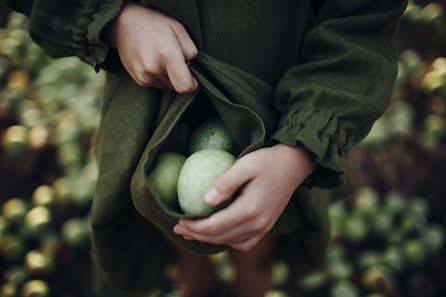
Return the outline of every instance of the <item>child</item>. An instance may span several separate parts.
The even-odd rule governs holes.
[[[327,241],[327,197],[299,186],[304,183],[310,187],[333,188],[341,185],[347,157],[351,147],[365,136],[373,123],[383,112],[388,102],[396,74],[395,29],[407,2],[399,0],[336,0],[274,1],[270,0],[148,1],[123,2],[119,0],[62,2],[56,0],[14,1],[4,0],[9,6],[30,16],[30,34],[52,56],[76,55],[97,69],[102,68],[109,72],[101,124],[96,148],[100,174],[92,212],[94,255],[104,278],[127,294],[141,295],[156,284],[155,261],[166,262],[165,245],[156,227],[162,228],[163,220],[148,222],[145,207],[131,203],[130,190],[131,177],[147,141],[159,123],[164,104],[163,97],[172,90],[179,94],[194,93],[200,84],[187,65],[196,57],[199,50],[212,57],[253,74],[273,86],[275,91],[269,103],[282,115],[272,136],[271,144],[243,156],[211,186],[204,198],[209,205],[219,205],[241,189],[237,198],[226,208],[206,218],[197,220],[180,219],[171,230],[185,240],[226,245],[232,248],[230,253],[239,271],[234,289],[236,296],[263,296],[270,285],[270,268],[273,252],[289,250],[294,263],[302,273],[320,264]],[[213,287],[212,271],[205,257],[193,255],[178,247],[179,278],[184,283],[186,296],[205,296]],[[286,216],[284,211],[292,205],[300,215]],[[287,231],[270,232],[281,223]]]

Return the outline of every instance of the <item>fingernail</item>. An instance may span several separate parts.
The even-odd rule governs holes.
[[[221,195],[215,188],[211,188],[207,193],[204,198],[205,203],[206,203],[209,205],[213,205],[217,204]]]
[[[174,227],[174,233],[182,235],[183,232],[184,234],[184,228],[180,227],[182,226],[177,225],[175,226]]]

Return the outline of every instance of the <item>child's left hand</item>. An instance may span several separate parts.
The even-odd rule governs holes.
[[[304,148],[299,146],[295,147],[280,143],[272,147],[264,148],[250,153],[237,160],[231,168],[216,180],[207,192],[204,199],[208,205],[215,206],[229,199],[241,187],[240,195],[227,207],[206,218],[194,220],[186,219],[180,219],[178,224],[174,228],[175,233],[183,235],[185,239],[194,240],[216,244],[225,244],[239,250],[247,251],[256,245],[260,240],[274,225],[284,210],[296,188],[312,173],[316,165],[310,153]]]

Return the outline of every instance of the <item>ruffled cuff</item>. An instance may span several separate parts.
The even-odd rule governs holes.
[[[95,11],[82,19],[77,27],[73,29],[73,34],[72,38],[76,45],[76,55],[82,60],[93,66],[97,73],[100,69],[111,70],[115,64],[119,61],[119,57],[114,49],[111,49],[104,34],[107,26],[112,20],[118,16],[122,8],[123,0],[105,0],[100,3]]]
[[[337,126],[334,120],[321,113],[304,117],[300,114],[296,113],[288,118],[285,118],[279,130],[273,134],[272,139],[279,142],[294,146],[298,145],[302,145],[311,152],[315,156],[315,160],[318,165],[313,173],[304,181],[303,185],[309,187],[315,186],[315,187],[332,189],[339,187],[344,184],[344,176],[347,166],[347,158],[350,151],[349,141],[344,136],[328,133],[329,127]],[[292,121],[297,118],[304,118],[304,121]]]

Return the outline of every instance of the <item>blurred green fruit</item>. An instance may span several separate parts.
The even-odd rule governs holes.
[[[404,256],[403,251],[400,247],[396,246],[389,246],[384,252],[382,255],[382,263],[392,271],[399,273],[403,270],[404,266]]]
[[[432,63],[432,68],[435,70],[441,71],[446,69],[446,58],[444,57],[437,57]]]
[[[7,262],[14,262],[20,259],[23,255],[25,248],[24,243],[21,238],[11,235],[5,235],[0,237],[0,257],[4,259]]]
[[[45,233],[40,238],[40,248],[43,254],[50,258],[50,259],[54,259],[57,255],[58,251],[61,247],[62,246],[60,237],[58,233]]]
[[[421,11],[421,15],[424,20],[429,23],[434,23],[441,22],[444,16],[444,10],[442,5],[438,3],[428,3]]]
[[[55,139],[57,144],[71,143],[75,144],[78,143],[81,135],[80,124],[77,119],[73,111],[69,110],[62,111],[64,112],[59,112],[58,117],[59,115],[59,120],[56,127],[56,135]]]
[[[330,296],[333,297],[358,297],[359,293],[358,289],[353,283],[349,281],[343,280],[344,281],[337,282],[331,289]]]
[[[425,222],[421,222],[418,218],[413,216],[414,215],[407,215],[402,219],[401,224],[399,230],[402,235],[406,237],[411,236],[417,235],[418,236],[420,231],[422,230],[422,224]]]
[[[49,132],[46,126],[41,125],[37,126],[33,126],[29,132],[28,139],[29,145],[32,149],[36,150],[40,150],[41,149],[49,144],[49,136],[50,138]]]
[[[68,204],[72,196],[72,190],[69,181],[70,180],[66,177],[61,177],[57,179],[56,179],[53,184],[52,186],[56,193],[56,204]]]
[[[358,193],[354,202],[354,212],[360,216],[364,218],[368,219],[374,216],[378,213],[379,205],[379,198],[377,192],[373,189],[369,187],[365,187],[360,189]]]
[[[0,297],[16,297],[17,295],[17,287],[15,284],[11,283],[6,283],[2,285],[0,291]]]
[[[36,101],[34,100],[28,99],[24,99],[26,100],[22,100],[19,111],[18,110],[19,114],[17,116],[21,124],[28,127],[33,127],[39,125],[39,124],[42,120],[42,113]]]
[[[351,264],[343,261],[340,261],[333,263],[328,266],[328,274],[331,278],[341,280],[346,279],[350,279],[353,273],[353,268]]]
[[[47,207],[41,206],[36,206],[27,213],[25,217],[25,226],[29,234],[37,236],[41,235],[42,231],[48,228],[51,222],[51,215],[50,211]]]
[[[22,57],[24,51],[24,47],[20,40],[18,40],[11,36],[8,36],[8,38],[3,39],[1,43],[0,44],[0,54],[5,56],[14,64],[18,64],[20,61]]]
[[[162,152],[157,157],[154,168],[147,174],[147,182],[152,192],[163,202],[172,207],[178,207],[178,197],[177,192],[178,180],[181,169],[187,157],[177,153],[167,152]]]
[[[423,264],[427,256],[427,251],[426,249],[423,241],[419,239],[415,239],[405,242],[404,247],[404,255],[408,263],[414,265],[418,265],[416,266]]]
[[[15,12],[11,12],[8,17],[7,29],[10,30],[20,29],[25,30],[27,26],[28,22],[28,21],[25,15]]]
[[[286,292],[278,290],[270,290],[265,293],[264,297],[288,297],[288,294]]]
[[[94,195],[95,183],[93,182],[87,177],[82,174],[82,172],[76,169],[71,172],[67,177],[68,185],[70,189],[70,193],[69,198],[72,203],[79,208],[87,208],[91,206],[93,195]]]
[[[390,232],[391,231],[393,226],[392,217],[390,216],[386,213],[380,212],[375,216],[372,225],[373,223],[373,229],[375,233],[383,237],[387,236]]]
[[[56,194],[53,188],[47,185],[42,185],[37,188],[34,192],[32,196],[32,200],[34,205],[37,206],[44,206],[49,207],[53,205],[56,198]]]
[[[429,206],[428,202],[425,199],[421,198],[414,198],[411,202],[409,206],[408,213],[408,215],[413,216],[421,223],[423,224],[428,216]]]
[[[331,204],[328,210],[328,214],[329,218],[330,226],[334,231],[338,231],[342,228],[344,223],[347,216],[347,212],[345,208],[345,205],[343,201],[340,201],[335,203]]]
[[[366,296],[367,297],[386,297],[386,295],[381,294],[377,293],[373,293]]]
[[[384,205],[383,207],[385,212],[392,216],[398,215],[404,212],[406,208],[406,202],[402,197],[402,196],[398,191],[394,190],[392,190],[387,193],[384,198]]]
[[[421,82],[422,87],[431,93],[436,93],[444,86],[445,82],[443,75],[444,75],[444,70],[434,70],[425,74]]]
[[[285,285],[286,283],[289,279],[290,275],[290,271],[289,267],[287,263],[282,261],[276,261],[278,262],[274,262],[272,269],[272,283],[273,287],[279,287]]]
[[[446,137],[446,124],[442,116],[436,115],[428,115],[425,119],[423,135],[422,136],[423,145],[429,149],[433,149],[437,147]],[[446,86],[446,81],[445,84]]]
[[[230,263],[221,263],[217,265],[215,265],[215,271],[217,279],[222,282],[228,284],[232,283],[235,279],[236,275],[236,271],[232,264]]]
[[[2,207],[2,214],[5,219],[9,222],[16,223],[21,221],[25,215],[27,211],[28,207],[26,203],[26,202],[21,199],[17,198],[12,198],[4,203]]]
[[[44,53],[42,48],[40,47],[35,43],[30,43],[28,47],[27,46],[26,51],[23,63],[25,68],[33,70],[34,72],[38,72],[46,65],[50,62],[49,57]]]
[[[394,289],[393,281],[390,274],[383,268],[377,267],[373,267],[364,274],[360,282],[364,285],[364,287],[370,291],[385,294],[391,294]]]
[[[30,250],[25,256],[25,265],[27,270],[30,275],[37,276],[45,276],[49,275],[52,269],[53,264],[50,258],[40,252],[36,250]]]
[[[397,244],[402,244],[404,240],[404,236],[402,232],[398,229],[394,230],[392,230],[388,235],[387,242],[388,240],[388,244],[399,245]]]
[[[322,286],[325,282],[327,278],[325,272],[314,272],[298,280],[298,284],[302,289],[307,290],[313,290],[318,288]]]
[[[191,155],[196,152],[200,150],[209,149],[219,149],[228,152],[232,154],[236,153],[236,144],[233,139],[228,129],[220,118],[212,118],[207,120],[197,127],[192,133],[190,140],[188,152],[190,156]]]
[[[29,130],[24,126],[16,125],[8,128],[3,136],[3,147],[5,151],[8,155],[12,157],[16,157],[22,154],[27,151],[28,147],[27,139]]]
[[[392,136],[407,137],[411,136],[413,128],[413,122],[415,117],[415,113],[414,109],[412,105],[403,101],[399,101],[390,106],[388,111],[389,121],[389,127],[391,131]]]
[[[5,280],[9,283],[11,283],[17,286],[18,286],[25,282],[25,281],[28,276],[26,269],[22,266],[12,266],[7,269],[4,274]]]
[[[24,284],[23,288],[22,289],[22,297],[49,297],[50,295],[50,289],[48,285],[44,281],[40,280],[31,280]]]
[[[358,259],[357,262],[359,266],[363,271],[368,270],[373,267],[377,266],[381,264],[382,259],[377,251],[371,250],[369,251],[365,251],[360,254]]]
[[[417,72],[421,70],[423,63],[423,62],[422,58],[417,51],[410,49],[406,49],[401,53],[400,58],[400,60],[404,65],[407,70],[411,73]]]
[[[21,91],[26,92],[30,85],[30,74],[25,70],[18,70],[10,73],[8,79],[7,85],[9,88],[21,90]],[[16,31],[18,33],[22,31]]]
[[[78,143],[70,142],[64,142],[58,146],[58,160],[61,165],[66,169],[80,168],[82,164],[82,160],[83,154],[80,146]]]
[[[0,237],[3,236],[6,232],[8,228],[8,223],[2,214],[1,216],[0,214]]]
[[[68,244],[72,246],[78,247],[86,245],[89,241],[90,237],[90,225],[86,221],[82,219],[73,218],[66,221],[62,227],[62,237],[64,241]]]
[[[371,129],[366,137],[361,141],[361,145],[364,145],[374,147],[382,145],[390,138],[389,128],[389,124],[386,118],[382,117],[375,121]]]
[[[368,233],[368,227],[362,218],[357,215],[347,218],[347,219],[345,223],[344,230],[344,235],[346,239],[352,242],[357,243],[365,239]]]
[[[430,250],[428,251],[435,253],[440,251],[444,244],[444,230],[438,225],[435,225],[427,227],[423,234],[423,238],[427,248]]]
[[[327,262],[330,263],[334,263],[339,261],[343,261],[345,256],[345,250],[343,246],[339,244],[331,244],[328,246],[327,253]]]

